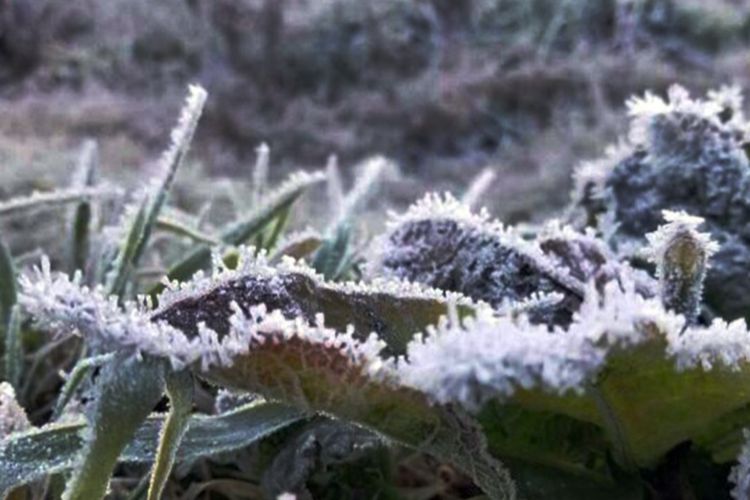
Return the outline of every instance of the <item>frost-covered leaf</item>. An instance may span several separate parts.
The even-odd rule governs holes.
[[[285,320],[280,313],[267,315],[262,309],[247,317],[237,308],[227,337],[236,339],[234,352],[225,352],[232,360],[230,364],[217,365],[204,371],[204,376],[221,385],[261,394],[265,397],[286,402],[298,407],[325,413],[363,425],[403,444],[428,451],[454,464],[470,475],[490,498],[514,498],[514,487],[505,470],[496,459],[488,455],[479,428],[457,424],[455,411],[433,407],[421,393],[400,386],[390,364],[379,355],[385,345],[373,335],[363,342],[356,339],[351,330],[344,334],[321,327],[310,327],[305,322]]]
[[[63,424],[50,424],[41,428],[13,434],[0,440],[0,494],[11,488],[41,479],[50,474],[66,471],[73,467],[85,443],[86,423],[82,420]],[[195,459],[245,447],[299,420],[305,416],[301,411],[276,403],[254,402],[217,416],[193,416],[177,455],[177,461],[191,461]],[[150,417],[141,425],[120,457],[121,462],[134,463],[150,463],[154,461],[158,439],[165,417],[160,415]]]
[[[710,326],[685,326],[685,319],[665,310],[658,299],[646,299],[631,290],[622,292],[615,283],[609,283],[602,299],[592,292],[567,330],[552,331],[517,320],[482,315],[466,320],[464,328],[445,325],[425,339],[416,339],[408,346],[407,361],[398,364],[402,382],[427,393],[440,402],[459,402],[471,408],[479,408],[494,399],[537,411],[549,411],[596,424],[606,431],[613,449],[624,450],[628,459],[640,466],[649,466],[676,444],[700,435],[718,418],[744,408],[750,401],[750,392],[745,390],[750,376],[750,335],[743,321],[728,324],[718,319]]]
[[[370,283],[329,283],[304,264],[286,258],[276,266],[270,265],[264,255],[256,255],[254,249],[241,249],[241,259],[236,269],[225,269],[219,259],[215,259],[217,267],[211,277],[198,276],[191,282],[172,285],[173,289],[166,292],[159,297],[160,308],[154,313],[155,320],[165,320],[173,326],[193,335],[197,334],[197,324],[202,323],[221,334],[228,330],[232,302],[236,302],[246,312],[255,305],[264,304],[269,310],[280,309],[288,318],[303,318],[312,322],[318,313],[323,314],[326,326],[342,331],[352,324],[359,336],[375,331],[386,341],[390,352],[401,353],[412,336],[448,313],[449,303],[455,303],[461,315],[471,314],[481,306],[457,294],[444,293],[421,286],[394,281],[376,280]]]
[[[600,286],[606,281],[632,274],[615,260],[602,242],[589,234],[580,234],[560,224],[552,224],[538,240],[526,240],[518,231],[491,220],[485,210],[475,214],[466,206],[447,194],[443,197],[433,194],[425,197],[402,215],[394,217],[390,223],[388,233],[380,239],[373,257],[372,271],[446,290],[456,291],[478,300],[484,301],[499,309],[537,294],[561,293],[563,300],[541,322],[566,323],[579,305],[585,292],[585,282],[597,280]]]

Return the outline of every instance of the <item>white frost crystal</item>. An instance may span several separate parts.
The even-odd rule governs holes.
[[[234,303],[229,332],[221,336],[204,325],[198,325],[198,335],[190,339],[181,331],[163,322],[153,322],[151,313],[139,304],[130,303],[121,308],[114,297],[105,297],[101,289],[90,289],[81,285],[78,275],[72,280],[63,274],[51,274],[49,267],[49,261],[45,259],[42,264],[31,276],[25,275],[20,278],[21,289],[20,302],[42,327],[56,333],[80,333],[90,342],[105,351],[121,350],[130,351],[136,356],[149,355],[168,359],[175,368],[198,363],[203,371],[215,366],[231,366],[237,356],[248,354],[254,346],[268,341],[279,342],[295,337],[311,343],[335,347],[347,356],[351,362],[365,367],[368,373],[375,374],[386,366],[379,354],[385,344],[373,334],[363,341],[356,340],[351,329],[342,333],[323,327],[324,319],[321,314],[312,325],[300,319],[286,319],[280,311],[267,312],[264,305],[253,308],[246,315]]]
[[[31,427],[25,412],[16,399],[16,395],[12,386],[6,382],[0,382],[0,441],[5,436],[12,433],[22,431]]]

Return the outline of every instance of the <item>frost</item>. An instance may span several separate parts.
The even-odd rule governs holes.
[[[653,330],[668,336],[677,336],[684,326],[684,319],[664,310],[657,300],[644,298],[631,289],[622,289],[614,281],[606,286],[603,296],[591,289],[569,328],[550,331],[546,326],[530,324],[526,318],[497,317],[483,312],[459,325],[445,321],[410,343],[405,359],[399,360],[398,371],[402,383],[428,393],[439,403],[457,402],[476,410],[487,400],[493,398],[507,399],[520,389],[538,389],[555,394],[584,391],[587,382],[593,379],[605,363],[610,350],[615,347],[625,348],[645,341]]]
[[[251,201],[254,208],[260,202],[267,186],[268,180],[270,160],[270,147],[265,143],[261,143],[256,149],[257,158],[253,170],[253,180]]]
[[[493,169],[488,167],[483,170],[474,178],[466,192],[462,198],[462,203],[473,208],[477,205],[495,180],[497,176]]]
[[[713,102],[721,108],[719,115],[720,120],[725,123],[731,123],[741,126],[745,123],[745,118],[743,108],[744,97],[740,85],[725,85],[715,90],[710,90],[707,94],[708,99]]]
[[[487,400],[494,397],[507,398],[518,389],[540,387],[559,394],[571,390],[581,390],[585,381],[601,364],[603,357],[601,352],[580,338],[552,333],[544,326],[515,321],[505,317],[480,316],[466,321],[463,326],[441,323],[424,338],[418,338],[409,345],[407,355],[408,362],[399,363],[398,372],[404,384],[425,392],[441,403],[458,401],[470,409],[476,409]]]
[[[437,301],[444,304],[449,302],[477,308],[482,306],[459,294],[443,292],[420,284],[388,279],[376,279],[369,282],[328,282],[312,268],[289,257],[282,257],[277,264],[271,264],[264,251],[258,251],[253,247],[239,247],[237,268],[232,269],[226,268],[218,253],[214,253],[213,270],[210,274],[199,272],[188,282],[165,282],[167,289],[158,297],[159,307],[152,313],[155,318],[166,319],[171,323],[187,331],[192,331],[197,323],[203,322],[219,332],[226,331],[230,303],[235,301],[246,310],[255,305],[265,303],[269,309],[279,309],[289,317],[304,317],[312,321],[324,300],[331,300],[331,294],[343,296],[342,300],[351,302],[356,309],[361,302],[366,309],[368,299],[382,294],[393,299]],[[364,318],[352,317],[347,321],[368,320]],[[364,315],[369,313],[360,309]]]
[[[712,240],[710,234],[700,232],[696,229],[705,222],[703,218],[689,215],[683,211],[664,210],[662,214],[667,224],[660,226],[656,231],[645,235],[650,246],[647,250],[647,257],[657,265],[665,259],[665,255],[677,239],[688,237],[696,242],[705,255],[706,260],[719,250],[718,244]]]
[[[729,481],[735,484],[735,486],[730,493],[735,500],[750,500],[750,432],[746,428],[743,432],[745,440],[740,453],[737,459],[737,464],[731,470]]]
[[[681,334],[668,336],[668,354],[676,360],[677,368],[681,370],[700,368],[706,371],[712,370],[716,367],[723,367],[738,371],[742,365],[750,362],[750,337],[745,320],[741,318],[731,322],[716,318],[708,327],[696,326],[687,329]]]
[[[16,395],[12,386],[6,382],[0,382],[0,440],[9,434],[26,430],[31,427],[25,412],[16,399]]]
[[[654,146],[655,139],[652,128],[656,120],[664,119],[675,120],[686,116],[697,122],[705,122],[709,125],[720,126],[719,114],[722,110],[722,105],[714,100],[708,100],[692,99],[684,87],[677,85],[672,85],[668,91],[668,99],[664,100],[648,91],[641,97],[633,96],[626,102],[628,112],[632,119],[629,138],[632,143],[638,145]]]

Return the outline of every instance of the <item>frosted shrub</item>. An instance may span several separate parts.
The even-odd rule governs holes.
[[[576,174],[572,206],[565,216],[530,230],[504,226],[486,211],[472,209],[492,175],[482,174],[460,202],[450,194],[428,194],[402,214],[392,214],[386,230],[372,245],[361,245],[357,212],[394,165],[380,156],[367,160],[352,190],[346,192],[334,157],[323,172],[296,174],[276,188],[268,188],[270,148],[260,146],[245,207],[238,219],[205,225],[182,213],[180,221],[168,215],[170,187],[182,164],[207,95],[193,87],[155,181],[131,197],[116,226],[101,229],[82,209],[114,194],[90,182],[82,189],[6,202],[14,213],[76,203],[72,255],[85,271],[66,274],[45,256],[38,265],[21,269],[0,241],[0,307],[4,379],[0,391],[0,492],[35,491],[33,484],[55,475],[65,477],[64,499],[103,498],[119,463],[152,464],[142,483],[152,500],[191,476],[171,478],[173,466],[219,455],[224,464],[258,467],[254,486],[271,499],[283,493],[312,497],[307,487],[322,463],[342,486],[341,468],[358,467],[395,444],[424,452],[464,473],[490,498],[721,498],[749,498],[747,426],[750,403],[750,334],[745,323],[747,250],[743,213],[747,167],[740,93],[728,87],[697,101],[676,87],[665,101],[650,94],[630,101],[632,132],[602,160],[586,163]],[[67,371],[51,411],[29,421],[19,402],[34,370],[23,360],[39,333],[64,343],[78,337],[85,348]],[[295,201],[308,189],[325,180],[332,204],[324,227],[283,234]],[[389,466],[379,466],[378,484],[366,493],[377,496]],[[248,461],[247,449],[263,449],[264,463]],[[192,405],[208,398],[215,413],[203,414]],[[156,282],[143,269],[155,262],[163,265]],[[167,414],[153,412],[165,394],[170,402]],[[155,232],[167,242],[153,245]]]

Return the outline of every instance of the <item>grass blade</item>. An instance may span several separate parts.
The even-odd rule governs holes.
[[[24,355],[21,334],[21,313],[19,305],[14,305],[11,311],[11,314],[5,330],[5,348],[4,357],[5,379],[18,391],[23,369],[23,357]]]
[[[4,354],[4,347],[7,342],[8,331],[12,316],[12,312],[17,300],[17,294],[16,275],[15,268],[10,250],[0,236],[0,332],[2,341],[0,345]]]
[[[85,270],[90,244],[90,227],[93,213],[91,204],[87,201],[82,201],[75,209],[72,219],[71,236],[69,250],[69,271]],[[95,184],[98,165],[98,150],[96,142],[88,140],[83,143],[74,179],[73,188],[82,188],[91,187]]]
[[[160,171],[149,187],[136,199],[135,206],[127,211],[134,217],[125,216],[124,220],[123,237],[118,256],[108,278],[107,288],[110,293],[120,295],[124,292],[128,279],[144,252],[155,224],[165,203],[176,173],[186,156],[207,97],[206,91],[198,86],[190,86],[188,96],[177,125],[171,133],[171,144],[160,159]]]
[[[267,196],[264,202],[245,218],[226,227],[221,233],[221,242],[228,245],[238,245],[248,240],[263,230],[282,213],[291,207],[296,200],[311,186],[323,181],[325,177],[322,173],[318,172],[310,174],[301,172],[293,174],[279,187]],[[207,245],[200,245],[181,259],[178,263],[170,268],[167,277],[170,281],[175,280],[184,281],[190,278],[196,271],[208,267],[211,261],[211,247]],[[154,297],[165,288],[160,282],[150,290],[150,294]]]
[[[55,208],[62,205],[100,198],[110,198],[118,196],[122,193],[118,188],[106,187],[93,187],[77,189],[65,189],[46,192],[36,192],[28,196],[13,198],[4,202],[0,203],[0,216],[12,216],[38,210]]]
[[[193,395],[193,377],[188,371],[169,374],[166,379],[167,392],[171,407],[161,432],[159,440],[159,446],[153,467],[148,492],[148,500],[159,500],[161,496],[174,464],[180,444],[187,430],[192,409]]]

